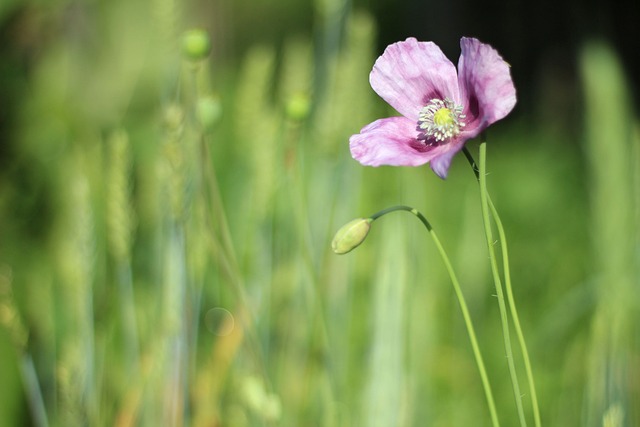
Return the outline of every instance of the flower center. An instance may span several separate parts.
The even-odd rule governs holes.
[[[462,114],[463,108],[461,105],[457,105],[447,97],[443,100],[435,98],[430,101],[419,113],[418,128],[421,132],[418,139],[423,140],[431,139],[437,142],[445,142],[457,136],[465,125],[464,120],[467,116]]]

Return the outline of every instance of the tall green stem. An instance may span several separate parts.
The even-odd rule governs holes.
[[[529,356],[523,332],[521,327],[513,293],[511,281],[508,252],[507,240],[502,221],[489,194],[487,192],[487,198],[490,210],[497,227],[500,239],[506,292],[514,327],[520,346],[530,391],[535,427],[541,427],[541,420],[534,379]],[[477,179],[480,180],[480,175],[479,170],[471,154],[466,147],[463,150],[466,157],[472,167]]]
[[[478,368],[489,408],[493,427],[500,427],[494,400],[486,370],[466,302],[449,258],[433,228],[424,215],[417,210],[408,206],[395,206],[383,210],[371,216],[371,219],[374,220],[388,213],[395,211],[407,211],[414,215],[421,221],[428,231],[442,259],[449,274],[460,306],[471,344]]]
[[[490,259],[492,273],[498,300],[503,333],[504,344],[516,405],[521,426],[526,427],[526,423],[519,384],[512,350],[507,312],[494,246],[494,242],[489,213],[489,204],[486,183],[486,142],[483,141],[480,145],[479,178],[483,221]]]
[[[502,269],[504,273],[504,283],[509,303],[509,307],[513,320],[513,324],[518,340],[524,363],[524,367],[527,374],[527,380],[529,384],[529,392],[531,395],[531,404],[535,426],[540,427],[542,424],[540,420],[540,409],[538,405],[538,399],[535,382],[533,378],[533,371],[531,368],[531,361],[529,358],[529,353],[518,315],[518,311],[511,284],[511,274],[509,266],[509,250],[507,244],[507,238],[498,211],[492,201],[490,196],[487,192],[487,199],[489,203],[489,208],[498,229],[498,234],[500,237],[500,244],[502,248]],[[480,172],[477,165],[470,152],[465,146],[463,151],[476,176],[476,179],[480,180]]]

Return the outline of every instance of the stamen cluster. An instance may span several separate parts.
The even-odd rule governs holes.
[[[454,104],[454,102],[447,98],[443,100],[434,98],[419,112],[418,129],[421,133],[418,139],[425,140],[434,140],[437,142],[445,142],[458,135],[465,124],[463,120],[467,115],[462,114],[463,106]]]

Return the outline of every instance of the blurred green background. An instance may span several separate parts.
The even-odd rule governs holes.
[[[532,361],[544,426],[640,426],[640,132],[637,109],[639,39],[631,30],[640,17],[638,2],[434,2],[378,0],[47,1],[5,0],[0,4],[0,379],[0,426],[173,426],[489,426],[490,418],[462,318],[445,270],[425,230],[412,216],[400,213],[378,220],[366,242],[353,253],[338,257],[329,250],[332,236],[342,224],[395,204],[408,204],[421,210],[437,230],[460,278],[488,367],[502,425],[517,425],[482,228],[477,182],[462,155],[457,157],[445,182],[427,168],[364,168],[350,158],[347,138],[374,119],[395,114],[368,86],[368,73],[386,45],[410,36],[437,42],[456,64],[460,36],[475,36],[493,45],[511,65],[520,102],[510,116],[489,129],[489,188],[507,230],[515,294]],[[211,52],[205,59],[184,57],[183,33],[201,27],[211,35]]]

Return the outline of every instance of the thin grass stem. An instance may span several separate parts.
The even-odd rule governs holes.
[[[20,361],[20,370],[26,391],[33,424],[37,427],[47,427],[49,426],[46,409],[41,389],[39,383],[33,360],[29,354],[22,354]]]

